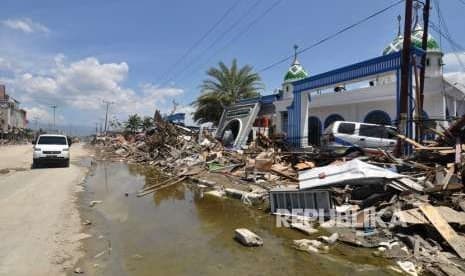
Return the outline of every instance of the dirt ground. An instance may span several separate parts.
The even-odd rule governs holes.
[[[80,241],[88,236],[81,232],[81,222],[77,207],[77,194],[83,187],[79,185],[83,180],[88,169],[79,162],[90,154],[81,144],[74,144],[71,148],[71,166],[67,168],[51,168],[31,169],[32,157],[32,145],[8,146],[0,146],[0,271],[0,275],[63,275],[72,270],[76,260],[82,256],[80,249]]]

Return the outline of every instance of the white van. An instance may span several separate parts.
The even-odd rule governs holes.
[[[397,141],[395,134],[397,133],[396,129],[391,126],[354,122],[340,121],[336,121],[326,128],[323,134],[322,141],[322,145],[329,148],[351,147],[370,148],[379,148],[387,150],[393,150],[396,145]]]
[[[69,166],[70,155],[69,150],[70,143],[67,137],[63,135],[53,134],[44,134],[39,136],[37,140],[33,142],[34,146],[33,157],[33,167],[36,168],[45,163],[53,163],[51,162],[60,163],[68,168]]]

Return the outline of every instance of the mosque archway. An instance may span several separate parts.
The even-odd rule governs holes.
[[[227,123],[222,132],[221,138],[225,146],[230,146],[234,145],[235,142],[241,129],[241,122],[237,119],[233,119]]]
[[[337,114],[330,114],[325,120],[324,125],[324,129],[325,129],[330,125],[336,121],[345,121],[345,120],[341,115]]]

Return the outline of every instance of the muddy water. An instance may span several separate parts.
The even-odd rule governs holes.
[[[142,198],[137,198],[134,193],[146,184],[155,183],[164,178],[157,171],[138,166],[130,166],[120,163],[99,163],[87,181],[85,201],[94,200],[104,201],[92,208],[84,208],[83,219],[89,218],[94,222],[89,228],[94,237],[86,241],[85,248],[88,256],[80,262],[87,274],[100,275],[375,275],[395,275],[393,271],[387,268],[389,264],[383,260],[372,256],[370,251],[339,244],[331,248],[329,254],[311,254],[297,250],[292,247],[292,240],[309,237],[290,229],[275,228],[275,218],[259,210],[252,209],[235,200],[213,198],[206,196],[192,185],[185,183],[170,187]],[[233,240],[234,229],[240,227],[248,228],[264,238],[264,246],[256,248],[245,248]]]

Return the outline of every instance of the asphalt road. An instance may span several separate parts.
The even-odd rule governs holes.
[[[71,148],[71,166],[67,168],[51,168],[31,169],[32,157],[32,145],[10,146],[0,146],[0,275],[62,275],[72,270],[75,263],[82,254],[79,249],[81,240],[87,236],[81,232],[81,222],[77,208],[76,195],[82,189],[80,185],[88,169],[79,165],[79,160],[90,154],[79,144],[74,144]]]

